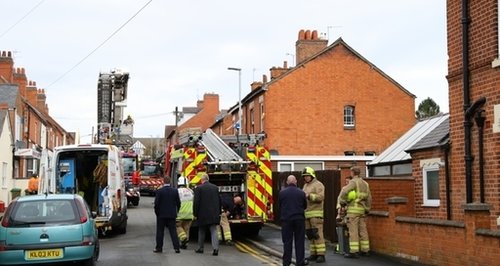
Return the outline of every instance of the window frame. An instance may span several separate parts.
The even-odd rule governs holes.
[[[432,165],[423,167],[422,172],[422,188],[423,206],[432,207],[439,207],[440,205],[440,199],[429,199],[428,190],[429,183],[428,180],[428,173],[431,172],[437,172],[437,184],[438,198],[440,195],[439,190],[440,172],[439,165],[435,164]]]
[[[6,188],[7,186],[7,173],[8,163],[6,162],[2,162],[1,177],[1,186],[2,188]]]
[[[352,105],[345,105],[343,111],[343,122],[344,128],[346,128],[351,129],[355,127],[356,120],[355,117],[355,107]]]

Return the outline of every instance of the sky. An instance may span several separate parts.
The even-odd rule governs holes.
[[[295,44],[300,30],[317,30],[321,37],[329,40],[329,45],[340,37],[356,51],[416,96],[415,107],[429,96],[439,105],[442,112],[448,112],[447,54],[446,39],[446,1],[442,0],[307,0],[240,1],[216,0],[187,0],[177,1],[155,0],[0,0],[0,50],[13,51],[14,67],[25,68],[28,79],[36,82],[37,87],[45,90],[50,115],[67,131],[80,133],[80,142],[88,141],[97,127],[97,84],[99,73],[119,69],[130,73],[127,104],[124,114],[135,119],[133,137],[163,137],[165,125],[174,125],[174,107],[195,107],[198,100],[202,100],[205,93],[219,93],[220,109],[228,109],[239,102],[239,80],[237,71],[229,71],[228,67],[241,68],[241,98],[249,93],[252,81],[261,81],[263,75],[269,76],[269,69],[287,62],[290,67],[295,64]]]

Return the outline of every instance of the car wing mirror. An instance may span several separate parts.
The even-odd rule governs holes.
[[[96,211],[92,211],[91,214],[91,215],[94,220],[97,216],[97,212]]]

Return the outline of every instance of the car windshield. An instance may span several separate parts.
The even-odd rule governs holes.
[[[38,200],[36,201],[22,201],[17,203],[10,216],[10,221],[9,226],[14,227],[39,226],[71,224],[75,224],[79,223],[79,218],[75,206],[74,201],[70,200]]]

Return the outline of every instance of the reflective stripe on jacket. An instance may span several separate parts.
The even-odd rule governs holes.
[[[178,213],[177,218],[177,220],[192,220],[193,218],[193,204],[194,194],[192,190],[188,188],[183,187],[179,187],[181,188],[178,188],[179,195],[181,202],[181,206]]]

